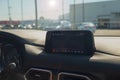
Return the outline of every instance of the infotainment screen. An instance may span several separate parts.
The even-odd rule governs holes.
[[[63,53],[78,54],[93,54],[94,48],[94,43],[93,34],[89,31],[48,31],[47,34],[45,47],[45,51],[48,53]]]

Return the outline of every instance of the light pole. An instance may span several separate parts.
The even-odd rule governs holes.
[[[9,21],[11,25],[12,23],[11,20],[12,22],[11,13],[11,9],[9,0],[8,1],[8,11]]]
[[[62,0],[62,18],[64,21],[64,0]]]
[[[37,4],[37,0],[35,0],[35,15],[36,21],[35,19],[36,30],[38,27],[38,15]]]
[[[23,26],[23,0],[21,0],[21,23]]]
[[[76,4],[75,6],[76,1],[74,0],[74,21],[73,28],[76,29]]]
[[[85,22],[85,7],[84,0],[82,2],[82,22]]]

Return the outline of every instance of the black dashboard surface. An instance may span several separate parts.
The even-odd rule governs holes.
[[[44,52],[42,47],[39,46],[45,44],[45,40],[46,32],[44,31],[37,31],[33,30],[29,31],[21,30],[11,30],[9,31],[4,31],[10,33],[11,33],[12,36],[17,36],[19,37],[18,42],[20,41],[20,43],[24,45],[22,60],[22,66],[23,72],[24,72],[31,68],[42,68],[52,70],[56,72],[63,72],[61,71],[77,73],[90,74],[100,79],[101,80],[119,80],[120,78],[120,73],[119,75],[120,69],[120,45],[117,44],[120,44],[120,37],[95,37],[95,45],[98,52],[95,52],[93,56],[86,56],[72,55],[56,54],[52,54],[46,53]],[[1,37],[1,33],[0,35]],[[12,35],[13,33],[14,35]],[[96,80],[98,80],[97,78]]]

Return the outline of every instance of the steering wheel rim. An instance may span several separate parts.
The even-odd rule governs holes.
[[[4,47],[3,46],[7,43],[3,43],[2,48],[1,48],[1,56],[0,57],[1,61],[0,61],[0,80],[11,80],[12,79],[12,80],[16,80],[16,79],[12,79],[13,78],[14,78],[18,70],[18,66],[19,66],[19,60],[17,64],[17,62],[15,58],[14,60],[10,60],[10,59],[13,59],[14,57],[11,57],[11,56],[14,56],[14,55],[12,55],[13,53],[10,53],[9,51],[7,53],[5,53],[5,50],[8,50],[8,49],[3,49]],[[10,58],[9,57],[10,56]],[[17,58],[19,58],[17,57]],[[8,46],[9,47],[9,46]],[[18,53],[17,53],[18,54]],[[9,59],[8,58],[9,58]],[[10,61],[9,60],[10,60]],[[14,76],[14,77],[13,77]]]

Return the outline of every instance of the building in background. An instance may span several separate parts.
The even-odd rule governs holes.
[[[20,21],[0,21],[0,25],[19,25],[20,23]]]
[[[97,24],[98,26],[98,28],[120,28],[120,10],[119,8],[120,4],[120,0],[115,0],[113,1],[104,1],[100,2],[86,3],[85,2],[84,7],[83,9],[83,4],[76,4],[74,7],[74,4],[70,5],[70,20],[72,24],[75,22],[75,25],[78,26],[82,21],[83,23],[83,16],[84,18],[84,22],[92,22]],[[83,14],[83,10],[84,12],[84,17]]]
[[[63,15],[61,15],[59,16],[59,20],[62,21],[63,20],[63,16],[64,16],[64,20],[69,21],[70,21],[70,15],[71,14],[67,13]]]

